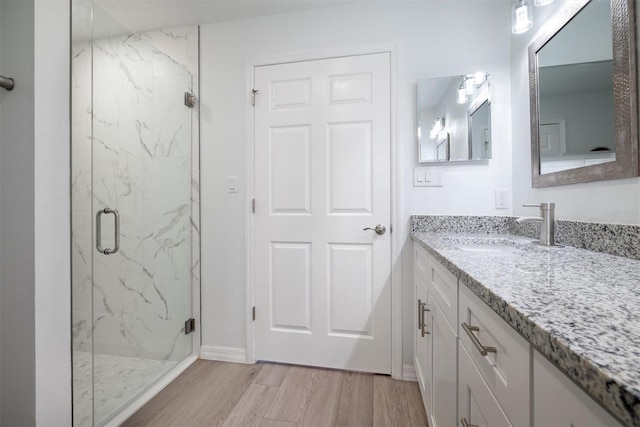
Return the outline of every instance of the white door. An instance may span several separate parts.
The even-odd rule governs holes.
[[[254,78],[257,91],[255,114],[255,351],[255,359],[372,372],[391,373],[390,220],[390,62],[388,53],[357,56],[256,67]],[[377,224],[386,227],[384,235],[372,230]]]
[[[540,155],[545,156],[565,154],[566,152],[565,125],[565,119],[550,119],[546,120],[542,119],[540,123],[539,128],[539,133]]]

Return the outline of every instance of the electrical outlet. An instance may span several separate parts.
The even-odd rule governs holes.
[[[508,190],[504,189],[496,189],[495,192],[495,208],[498,209],[508,209],[509,207],[509,195]]]

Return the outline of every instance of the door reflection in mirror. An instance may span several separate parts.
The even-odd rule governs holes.
[[[614,108],[614,87],[613,44],[611,28],[611,6],[609,0],[592,0],[536,52],[538,69],[537,79],[538,89],[538,129],[540,164],[540,173],[545,174],[597,164],[616,161],[616,142]]]

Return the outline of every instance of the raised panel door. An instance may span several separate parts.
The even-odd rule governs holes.
[[[372,230],[363,230],[380,224],[390,229],[390,89],[389,54],[377,54],[255,67],[255,87],[258,91],[255,109],[255,301],[256,311],[255,334],[255,352],[257,360],[264,360],[372,372],[391,373],[390,233],[378,234]]]

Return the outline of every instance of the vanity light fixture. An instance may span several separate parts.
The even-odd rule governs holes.
[[[532,12],[532,8],[529,0],[519,0],[513,5],[511,14],[512,32],[514,34],[520,34],[525,32],[530,29],[533,25]]]
[[[473,82],[476,87],[480,87],[487,79],[488,77],[487,73],[485,73],[480,71],[478,72],[477,72],[472,75],[473,79]]]
[[[552,3],[555,0],[534,0],[534,5],[539,7],[541,6],[545,6]]]

